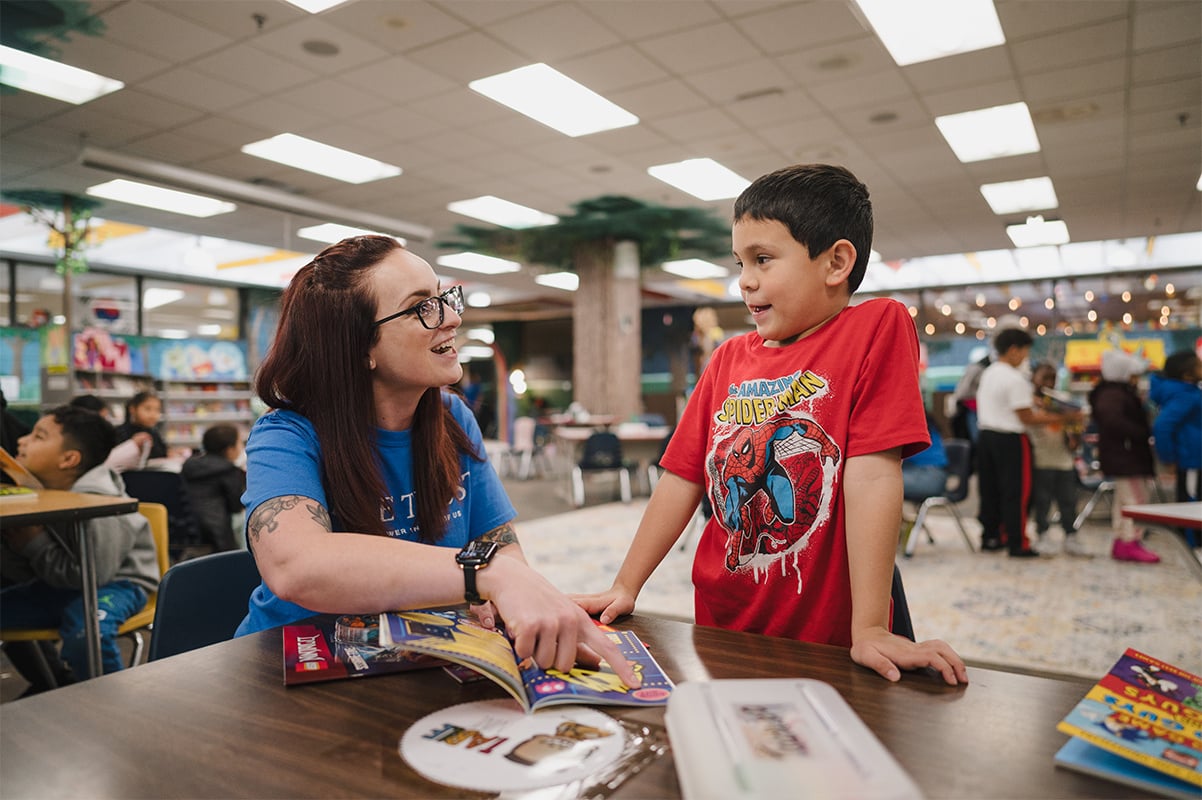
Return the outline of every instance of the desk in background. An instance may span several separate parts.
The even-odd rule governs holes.
[[[409,726],[433,710],[458,703],[506,696],[489,681],[459,685],[439,669],[284,688],[280,631],[276,629],[229,641],[2,706],[0,796],[92,798],[336,797],[460,798],[464,791],[430,783],[411,770],[398,755],[398,741]],[[1060,680],[970,667],[970,686],[950,687],[930,673],[907,674],[895,685],[852,663],[846,649],[727,631],[649,617],[631,617],[618,624],[636,631],[675,682],[713,678],[809,677],[833,684],[930,798],[1130,798],[1132,789],[1053,766],[1052,756],[1068,738],[1055,730],[1056,724],[1092,686],[1092,680]],[[618,789],[614,798],[677,798],[680,792],[670,754],[663,756]],[[608,709],[608,714],[662,724],[663,709]]]
[[[1197,578],[1202,579],[1202,564],[1197,553],[1191,548],[1185,538],[1180,535],[1176,528],[1202,528],[1202,501],[1191,502],[1130,505],[1121,508],[1122,515],[1137,521],[1148,523],[1167,529],[1173,539],[1183,547],[1187,563]]]
[[[624,461],[639,464],[633,479],[641,486],[645,485],[647,467],[657,459],[662,441],[671,431],[671,427],[624,423],[608,430],[616,435],[621,443]],[[552,432],[552,441],[555,447],[558,470],[561,474],[569,475],[573,466],[580,460],[584,442],[594,433],[602,429],[586,426],[556,427]]]
[[[0,506],[0,526],[51,525],[67,522],[69,534],[77,540],[82,580],[83,608],[85,619],[92,621],[86,628],[86,640],[89,668],[94,677],[102,674],[99,625],[97,617],[97,584],[92,537],[83,523],[88,519],[138,512],[137,499],[55,490],[38,490],[35,496],[5,499]]]

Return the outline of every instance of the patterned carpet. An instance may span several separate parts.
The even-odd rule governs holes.
[[[898,558],[918,638],[943,638],[973,665],[1034,670],[1093,678],[1104,674],[1126,647],[1133,647],[1195,673],[1202,673],[1202,581],[1189,572],[1183,551],[1165,533],[1153,532],[1146,544],[1164,559],[1157,566],[1122,563],[1109,559],[1110,531],[1101,519],[1089,522],[1080,533],[1095,558],[1061,556],[1037,560],[1012,560],[1003,554],[970,554],[949,516],[933,512],[929,524],[936,543],[921,541],[912,559]],[[562,590],[570,592],[599,591],[609,587],[641,517],[645,498],[629,504],[611,503],[518,523],[519,536],[529,560]],[[691,554],[677,546],[652,576],[639,599],[638,612],[692,619]]]

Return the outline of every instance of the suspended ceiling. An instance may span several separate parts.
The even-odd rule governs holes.
[[[168,1],[91,2],[105,32],[57,43],[60,60],[125,81],[125,89],[78,107],[22,91],[0,97],[0,187],[50,189],[78,193],[115,175],[77,163],[83,144],[294,193],[298,196],[430,227],[435,235],[410,246],[433,263],[454,224],[474,222],[446,210],[447,203],[489,193],[562,216],[580,199],[619,193],[666,205],[704,207],[728,218],[731,200],[704,203],[647,175],[647,166],[701,156],[712,157],[749,179],[795,161],[844,163],[869,185],[877,215],[875,249],[891,263],[928,256],[1008,250],[1004,226],[1023,217],[994,215],[979,192],[980,184],[1048,175],[1055,185],[1060,207],[1047,215],[1064,219],[1074,242],[1138,240],[1136,252],[1147,250],[1147,239],[1202,230],[1199,178],[1202,168],[1202,3],[1154,0],[995,1],[1006,45],[899,69],[847,1],[777,2],[719,0],[547,2],[462,0],[427,2],[358,0],[314,16],[278,0]],[[468,89],[468,81],[538,61],[548,63],[641,117],[637,126],[569,139]],[[321,246],[295,236],[295,229],[321,220],[243,205],[234,213],[201,220],[108,202],[96,212],[104,219],[311,253]],[[1042,149],[1036,154],[961,164],[934,126],[934,116],[1022,100],[1030,107]],[[399,165],[405,172],[394,178],[355,186],[248,156],[241,146],[286,130]],[[442,274],[494,294],[493,315],[564,312],[571,296],[533,283],[535,268],[489,279],[442,269]],[[646,275],[649,291],[663,300],[716,298],[722,284],[679,284],[654,270]],[[276,262],[214,277],[277,285],[288,277]],[[151,266],[188,274],[182,254],[133,247]],[[20,223],[0,218],[0,252],[9,227]]]

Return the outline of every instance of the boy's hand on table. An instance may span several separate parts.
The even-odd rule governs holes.
[[[910,670],[928,667],[940,673],[948,685],[968,684],[967,671],[963,661],[947,643],[936,639],[916,643],[879,627],[867,630],[854,637],[851,653],[852,660],[864,667],[872,669],[890,681],[900,680],[900,669]]]
[[[621,616],[632,613],[635,607],[634,597],[629,593],[615,586],[605,592],[589,594],[573,594],[568,596],[591,616],[596,616],[602,624],[608,625]]]

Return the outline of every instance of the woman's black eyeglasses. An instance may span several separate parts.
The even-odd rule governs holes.
[[[445,317],[444,305],[449,307],[458,314],[462,315],[465,307],[462,286],[457,285],[438,295],[427,298],[411,307],[373,322],[373,327],[381,325],[399,317],[411,314],[416,314],[422,326],[428,330],[435,330],[443,324]]]

